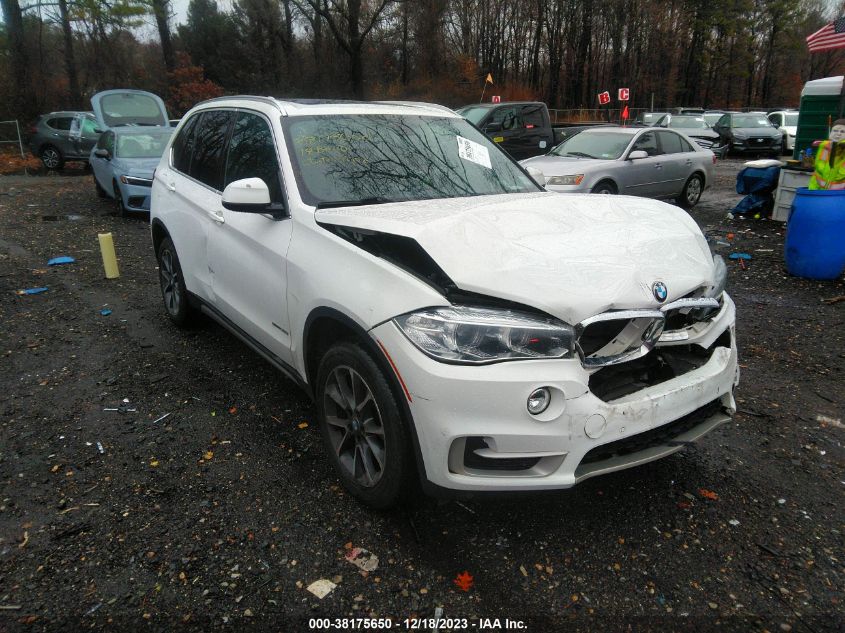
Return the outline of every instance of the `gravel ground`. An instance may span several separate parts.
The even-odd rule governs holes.
[[[843,631],[843,607],[843,482],[845,303],[826,305],[820,300],[845,294],[844,283],[806,281],[786,275],[782,257],[784,227],[777,222],[727,220],[726,213],[739,199],[732,188],[741,161],[720,161],[716,181],[692,215],[723,252],[746,252],[754,256],[745,271],[731,261],[729,289],[737,304],[742,373],[736,419],[672,458],[588,481],[570,490],[535,495],[452,501],[420,499],[402,511],[370,512],[344,493],[322,453],[312,405],[298,389],[219,327],[209,324],[184,334],[170,325],[161,308],[147,217],[119,219],[108,202],[96,198],[90,173],[70,167],[63,176],[0,177],[0,585],[0,630],[309,630],[309,618],[392,617],[394,630],[416,628],[404,618],[433,617],[437,610],[471,630],[504,630],[504,618],[523,621],[529,631]],[[104,280],[96,234],[112,231],[120,261],[121,279]],[[361,570],[347,559],[360,547],[378,558],[375,569]],[[337,586],[321,600],[305,588],[323,578]],[[75,256],[73,265],[47,268],[49,257]],[[45,294],[18,297],[16,289],[49,286]],[[127,398],[131,412],[114,412]]]

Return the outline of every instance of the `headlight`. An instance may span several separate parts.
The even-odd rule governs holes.
[[[550,358],[571,358],[574,354],[574,327],[551,318],[544,319],[530,314],[507,310],[455,306],[446,308],[430,308],[397,317],[392,320],[416,347],[428,355],[438,360],[458,363],[477,364],[508,360]]]
[[[719,255],[714,255],[714,283],[703,295],[704,298],[714,298],[720,301],[721,306],[721,297],[726,287],[728,272],[724,259]],[[697,320],[702,321],[706,320],[718,312],[719,308],[703,308],[691,311],[691,315]]]
[[[553,176],[547,179],[546,185],[580,185],[584,178],[584,174],[576,174],[574,175]]]
[[[125,175],[121,175],[120,179],[122,183],[131,185],[151,187],[152,185],[152,179],[142,178]]]
[[[735,133],[734,132],[733,137],[736,140],[746,140],[747,138],[747,136],[743,134]]]

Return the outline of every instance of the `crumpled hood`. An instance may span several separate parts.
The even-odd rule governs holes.
[[[316,222],[405,236],[416,240],[460,289],[530,305],[573,324],[609,309],[659,307],[651,287],[658,280],[667,284],[669,302],[713,280],[713,260],[706,241],[694,221],[682,209],[657,201],[638,197],[536,193],[435,200],[316,210]]]

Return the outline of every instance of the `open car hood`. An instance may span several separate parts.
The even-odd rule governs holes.
[[[581,194],[529,193],[420,201],[316,210],[315,217],[318,223],[414,238],[460,289],[532,306],[572,324],[607,310],[660,306],[651,289],[657,280],[668,286],[668,302],[713,282],[713,260],[706,241],[694,221],[681,209],[658,201],[636,197]]]
[[[106,129],[130,125],[144,125],[169,126],[168,115],[163,101],[156,95],[146,91],[127,89],[117,89],[97,93],[91,97],[91,103],[96,118],[101,129]]]

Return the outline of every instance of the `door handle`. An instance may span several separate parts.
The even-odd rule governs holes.
[[[166,183],[166,187],[169,191],[174,192],[176,191],[176,187],[175,182],[168,182],[170,183]]]
[[[656,169],[662,169],[662,165],[661,163],[657,163],[654,165]]]
[[[221,212],[220,214],[213,212],[209,212],[209,216],[210,216],[212,220],[220,224],[221,224],[225,223],[225,219],[222,214]]]

